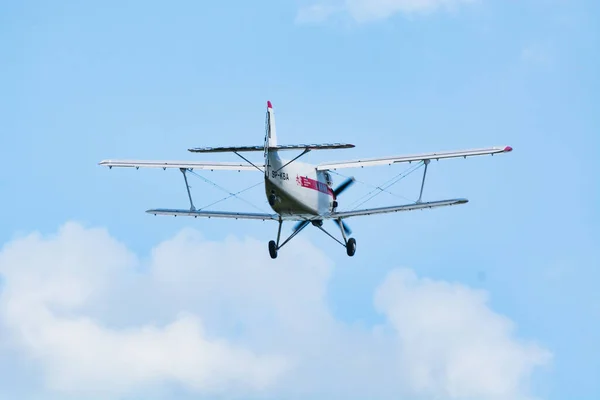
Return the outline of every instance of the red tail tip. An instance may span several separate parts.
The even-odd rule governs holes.
[[[513,150],[511,146],[506,146],[504,150],[504,152],[511,152]]]
[[[270,108],[272,108],[272,104],[271,101],[268,101],[267,103],[267,107]]]

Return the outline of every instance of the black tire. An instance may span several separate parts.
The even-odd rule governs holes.
[[[269,253],[271,258],[273,259],[277,258],[277,246],[275,242],[276,241],[271,240],[269,243]]]
[[[346,247],[347,251],[347,255],[351,257],[354,256],[354,255],[356,251],[356,241],[354,238],[350,238],[347,243]]]

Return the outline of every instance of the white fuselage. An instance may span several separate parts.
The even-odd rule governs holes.
[[[265,185],[266,195],[269,200],[269,196],[275,195],[275,201],[270,203],[273,210],[281,215],[304,215],[309,218],[331,212],[334,206],[335,196],[331,187],[331,181],[328,171],[317,171],[314,165],[302,163],[297,160],[285,165],[289,161],[280,159],[278,152],[274,151],[266,154]]]

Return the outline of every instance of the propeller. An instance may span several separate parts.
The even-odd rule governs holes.
[[[354,184],[355,180],[354,177],[350,177],[340,184],[333,192],[336,197],[346,190],[349,187],[353,184]]]
[[[352,176],[340,184],[333,192],[336,198],[348,188],[354,184],[355,180]],[[341,220],[334,221],[343,229],[346,235],[350,235],[352,232],[350,228],[348,227],[346,223]],[[304,219],[304,221],[299,221],[293,228],[294,232],[302,228],[311,222]]]
[[[300,229],[304,227],[306,225],[310,223],[310,221],[306,220],[305,220],[298,222],[293,228],[293,232],[295,232]]]
[[[347,236],[351,235],[352,231],[351,230],[346,223],[342,220],[335,220],[335,221],[344,231],[344,232]]]
[[[353,185],[355,181],[355,177],[350,177],[340,184],[333,192],[336,198],[347,189],[352,185]],[[336,222],[345,233],[345,234],[349,236],[352,232],[351,230],[346,223],[342,220],[336,220]]]

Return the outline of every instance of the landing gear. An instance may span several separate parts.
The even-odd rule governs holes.
[[[279,248],[281,248],[305,228],[311,224],[329,236],[334,240],[346,248],[347,256],[353,257],[356,251],[356,240],[353,238],[346,238],[346,230],[344,225],[340,219],[336,220],[340,228],[343,239],[343,242],[336,238],[324,229],[322,220],[304,220],[296,225],[292,234],[281,244],[280,243],[281,231],[283,219],[279,219],[279,227],[277,236],[277,240],[271,240],[268,245],[270,257],[273,259],[277,258]]]
[[[280,240],[283,220],[279,219],[279,225],[278,232],[276,241],[271,240],[269,243],[269,253],[272,259],[276,259],[278,250],[288,243],[288,242],[308,225],[308,223],[304,225],[295,231],[281,244],[279,244]]]
[[[346,244],[347,255],[351,257],[354,256],[356,249],[356,240],[353,238],[349,238]]]
[[[277,258],[278,252],[277,245],[275,241],[271,240],[269,243],[269,253],[271,258],[273,259]]]
[[[347,255],[351,257],[355,255],[356,249],[356,240],[353,238],[346,238],[346,233],[347,227],[345,227],[341,219],[338,219],[337,222],[344,240],[347,253]],[[349,229],[347,233],[350,233]]]

